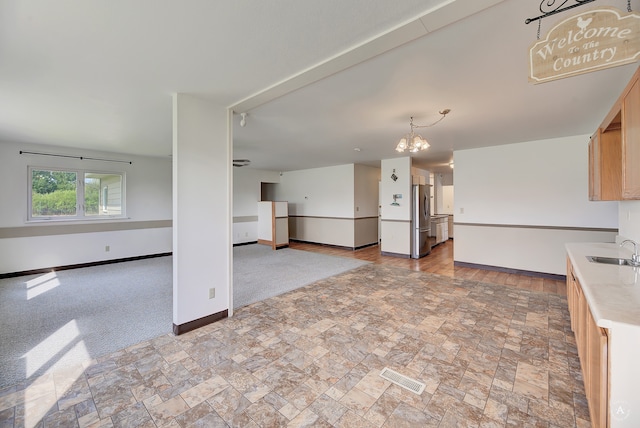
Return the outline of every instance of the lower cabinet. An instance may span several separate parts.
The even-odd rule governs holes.
[[[431,226],[432,232],[435,237],[435,245],[445,242],[449,239],[448,224],[448,216],[438,216],[431,219]]]
[[[587,311],[587,336],[586,369],[588,373],[584,378],[589,380],[585,386],[590,412],[591,419],[593,427],[604,427],[608,426],[608,357],[608,339],[607,330],[597,326],[590,311]]]
[[[609,374],[608,365],[609,357],[608,334],[607,330],[597,326],[582,290],[579,280],[576,278],[571,261],[567,258],[567,296],[571,322],[571,327],[574,333],[583,376],[585,391],[590,413],[591,423],[594,428],[609,427],[608,414],[608,402],[609,390],[608,386]]]

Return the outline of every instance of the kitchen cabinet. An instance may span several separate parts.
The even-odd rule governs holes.
[[[608,427],[607,415],[608,401],[608,337],[607,330],[597,326],[590,309],[585,312],[586,318],[586,361],[585,365],[588,372],[584,377],[585,381],[585,390],[589,406],[591,422],[593,427]]]
[[[586,317],[585,313],[587,309],[586,300],[579,282],[576,278],[573,268],[569,260],[567,262],[568,271],[567,274],[567,294],[571,323],[571,327],[576,339],[576,344],[583,374],[585,370],[584,362],[586,358],[586,341],[585,337],[586,327]]]
[[[622,105],[622,178],[622,199],[640,199],[640,155],[640,68],[639,68],[623,96]]]
[[[582,372],[586,398],[587,398],[592,426],[596,428],[609,426],[608,417],[608,403],[609,397],[608,372],[609,368],[608,363],[609,358],[608,333],[606,329],[598,327],[584,295],[581,285],[575,274],[571,261],[567,257],[567,296],[571,322],[571,327],[574,333]]]
[[[448,230],[448,215],[436,215],[431,218],[431,232],[434,237],[435,235],[435,245],[446,241],[449,239]]]
[[[605,200],[625,200],[640,199],[640,168],[636,168],[640,163],[640,67],[634,75],[591,139],[589,145],[589,198],[594,201]]]
[[[589,199],[593,201],[605,201],[620,200],[622,196],[622,153],[620,121],[618,115],[618,119],[615,124],[610,124],[606,130],[599,128],[592,137],[589,144]]]

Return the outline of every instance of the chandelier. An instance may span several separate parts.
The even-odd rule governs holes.
[[[401,152],[407,151],[415,153],[416,152],[427,149],[430,145],[424,137],[414,132],[414,128],[424,128],[433,126],[442,120],[452,110],[448,109],[445,109],[439,112],[443,116],[430,125],[415,125],[413,122],[413,117],[410,118],[410,126],[411,130],[410,133],[406,134],[401,138],[396,147],[396,151]]]

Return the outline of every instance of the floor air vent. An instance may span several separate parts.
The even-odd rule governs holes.
[[[385,367],[382,371],[380,375],[383,378],[403,388],[415,393],[419,395],[424,391],[426,385],[422,383],[401,374],[390,369]]]

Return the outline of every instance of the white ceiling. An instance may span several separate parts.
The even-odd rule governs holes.
[[[172,92],[194,93],[247,113],[247,126],[239,127],[239,114],[234,122],[234,157],[252,159],[251,167],[284,171],[349,163],[379,164],[380,159],[402,156],[394,151],[396,141],[409,130],[409,116],[422,125],[439,119],[438,111],[449,107],[452,111],[439,125],[419,131],[433,146],[414,157],[420,166],[433,169],[448,164],[454,150],[592,133],[638,66],[634,64],[534,86],[527,81],[528,48],[536,39],[537,24],[524,25],[524,19],[539,15],[540,0],[308,0],[126,0],[96,1],[0,0],[0,142],[26,142],[155,156],[169,156],[172,143]],[[573,11],[543,20],[542,34]],[[621,0],[608,3],[623,10],[627,3]]]

